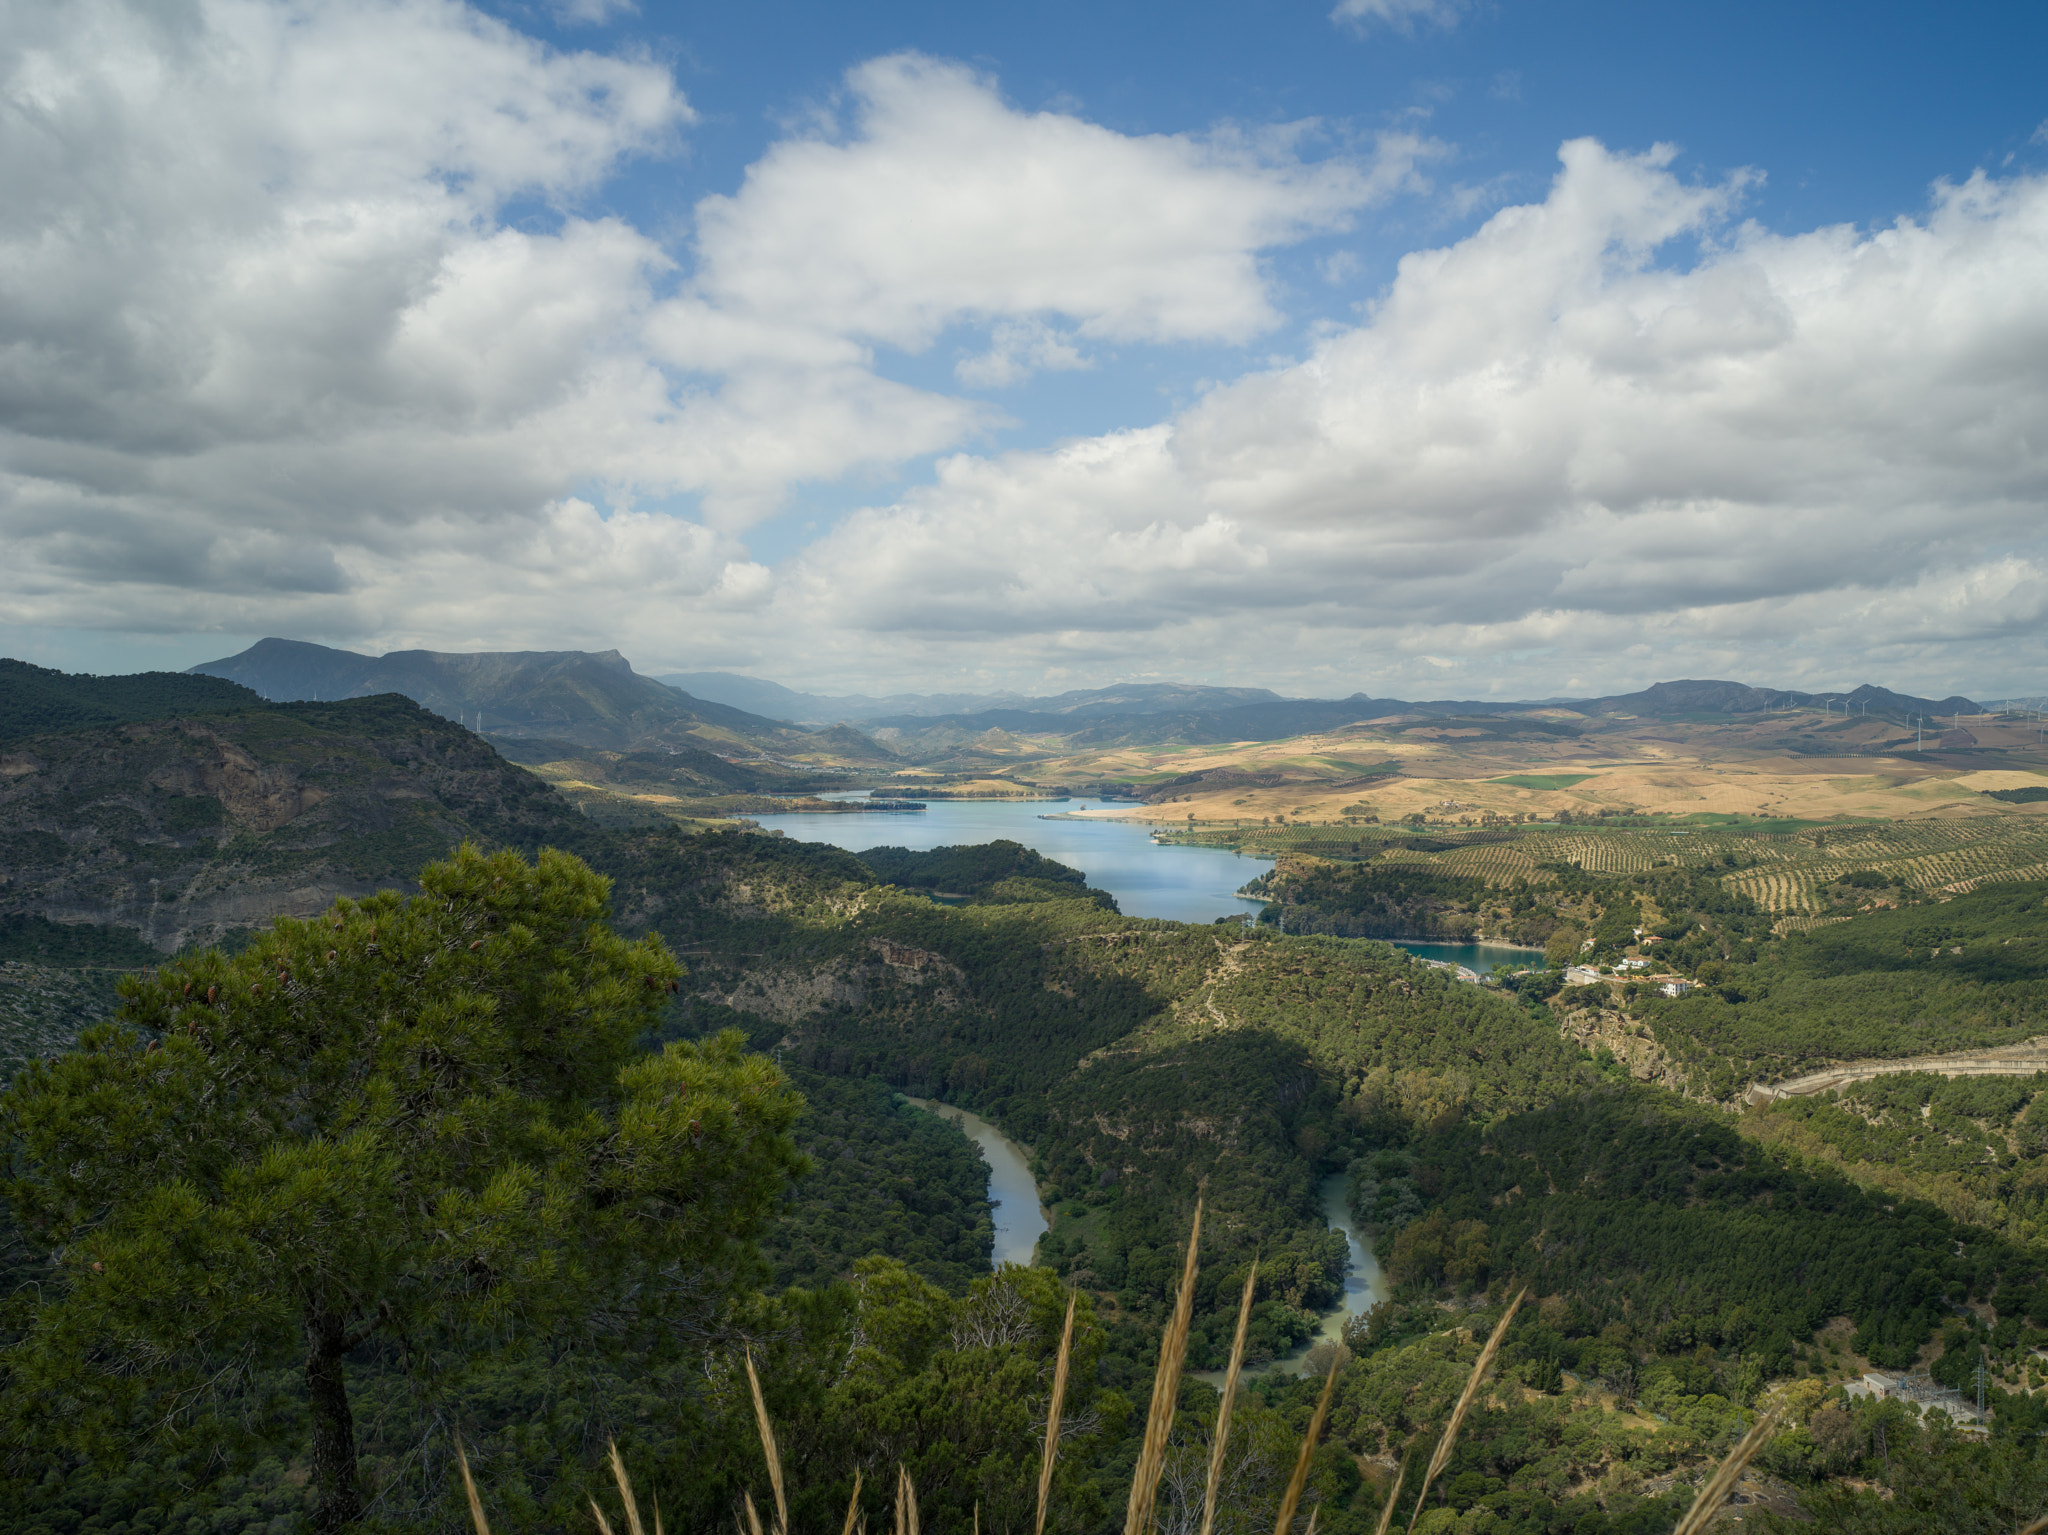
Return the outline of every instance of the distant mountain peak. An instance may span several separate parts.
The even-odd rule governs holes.
[[[268,638],[237,655],[192,667],[192,673],[236,680],[273,701],[352,698],[381,693],[400,693],[441,715],[489,735],[560,738],[584,746],[613,749],[684,740],[705,729],[758,746],[786,746],[794,734],[777,721],[714,702],[698,700],[636,672],[620,651],[439,652],[420,649],[370,656],[299,641]]]

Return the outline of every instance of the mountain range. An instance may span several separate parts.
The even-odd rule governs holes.
[[[1014,693],[966,694],[825,695],[795,690],[777,683],[727,672],[664,673],[658,680],[708,700],[713,700],[785,721],[807,723],[941,717],[1004,709],[1078,717],[1118,714],[1153,714],[1189,709],[1213,709],[1282,699],[1269,689],[1175,684],[1137,683],[1037,697]]]
[[[1070,747],[1276,740],[1376,721],[1443,718],[1485,720],[1492,735],[1553,731],[1562,721],[1739,719],[1785,708],[1835,708],[1904,725],[1985,712],[1969,698],[1924,699],[1868,684],[1848,692],[1811,693],[1722,680],[1663,681],[1640,691],[1589,699],[1415,701],[1356,694],[1344,699],[1289,699],[1267,689],[1137,682],[1047,696],[942,694],[822,695],[721,671],[642,676],[617,651],[443,653],[416,649],[374,656],[271,637],[241,653],[192,668],[191,673],[238,682],[268,700],[332,700],[395,692],[494,738],[542,738],[609,750],[670,748],[887,761],[955,750],[985,735],[1059,737]]]
[[[651,745],[745,745],[768,750],[803,749],[809,733],[723,703],[701,699],[635,671],[618,651],[502,652],[450,653],[415,650],[370,656],[299,641],[267,638],[237,655],[191,667],[190,673],[236,681],[270,701],[335,701],[395,692],[482,734],[555,739],[587,747],[618,750]]]

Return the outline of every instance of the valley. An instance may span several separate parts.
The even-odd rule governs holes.
[[[1530,1296],[1448,1476],[1444,1513],[1513,1530],[1668,1531],[1695,1482],[1762,1408],[1788,1414],[1762,1465],[1779,1498],[1862,1495],[1892,1451],[1975,1477],[2048,1421],[2032,1350],[2048,1343],[2048,1080],[2048,836],[2022,723],[1976,722],[1977,744],[1911,757],[1874,735],[1869,757],[1788,753],[1792,713],[1649,725],[1581,718],[1604,749],[1546,730],[1379,726],[1368,751],[1327,736],[1216,749],[1164,743],[1152,768],[1112,778],[1103,752],[985,776],[668,741],[476,732],[400,695],[294,702],[176,692],[96,718],[56,673],[8,737],[0,805],[0,1021],[7,1071],[32,1074],[115,1008],[114,978],[415,877],[457,842],[571,852],[607,878],[617,929],[659,938],[688,970],[645,1045],[695,1047],[731,1029],[807,1098],[794,1137],[810,1169],[790,1182],[719,1334],[647,1375],[527,1345],[436,1375],[379,1345],[354,1357],[367,1461],[423,1523],[460,1518],[450,1486],[407,1468],[452,1413],[498,1485],[529,1488],[534,1529],[577,1513],[600,1468],[557,1447],[601,1424],[686,1528],[715,1524],[759,1453],[733,1340],[752,1339],[824,1522],[868,1469],[876,1409],[831,1385],[853,1327],[902,1411],[885,1439],[948,1527],[1028,1476],[1001,1448],[1050,1353],[1041,1319],[1067,1287],[1086,1314],[1077,1436],[1060,1492],[1079,1527],[1112,1528],[1195,1202],[1205,1211],[1178,1442],[1198,1449],[1252,1262],[1247,1498],[1271,1498],[1325,1374],[1341,1373],[1313,1484],[1322,1528],[1366,1535],[1395,1475],[1429,1454],[1483,1332],[1516,1289]],[[1843,1396],[1864,1370],[1928,1368],[1945,1381],[1984,1358],[1994,1370],[1988,1440],[1923,1429],[1896,1403]],[[290,1502],[302,1450],[289,1370],[269,1381],[268,1460],[161,1463],[268,1518]],[[961,1132],[913,1103],[949,1104],[1009,1139],[1048,1224],[1007,1268],[988,1166]],[[937,789],[921,811],[807,813],[797,796],[903,795],[922,773]],[[1473,980],[1396,944],[1518,944]],[[74,1475],[107,1516],[148,1503],[131,1477]],[[1688,809],[1678,797],[1710,780],[1741,786],[1752,809]],[[1940,1076],[1962,1056],[2012,1065],[1993,1076]],[[1330,1224],[1337,1198],[1379,1277]],[[42,1272],[14,1232],[9,1272]],[[1791,814],[1862,794],[1858,813]]]

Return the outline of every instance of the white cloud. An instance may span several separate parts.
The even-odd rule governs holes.
[[[1446,28],[1454,26],[1465,6],[1463,0],[1341,0],[1330,13],[1330,20],[1362,31],[1372,22],[1384,23],[1403,33],[1411,33],[1419,22]]]
[[[1257,133],[1128,137],[1060,112],[1021,113],[1003,102],[989,81],[955,64],[906,53],[860,65],[847,76],[848,105],[816,135],[784,140],[751,167],[740,192],[698,205],[699,288],[719,309],[920,350],[958,320],[1063,317],[1086,339],[1247,341],[1280,321],[1256,265],[1259,251],[1346,225],[1357,210],[1411,183],[1434,146],[1414,136],[1388,136],[1367,165],[1342,157],[1307,162],[1299,154],[1311,124]]]
[[[550,8],[558,21],[566,25],[603,25],[621,16],[637,14],[639,9],[633,0],[554,0]]]
[[[848,77],[846,122],[772,147],[736,193],[700,205],[693,249],[583,208],[626,164],[675,149],[694,117],[666,69],[640,60],[552,50],[455,0],[207,0],[161,13],[101,0],[56,7],[0,0],[0,519],[10,556],[0,590],[22,621],[84,626],[265,628],[338,637],[534,640],[589,627],[572,602],[640,636],[673,632],[679,600],[742,616],[769,600],[771,579],[732,536],[779,507],[790,485],[878,472],[973,438],[998,418],[975,401],[883,378],[872,347],[927,347],[942,330],[985,329],[988,343],[960,377],[995,387],[1039,369],[1085,367],[1084,341],[1246,337],[1277,322],[1257,257],[1411,184],[1434,146],[1399,136],[1368,157],[1303,158],[1308,128],[1131,139],[1064,114],[1019,112],[968,70],[911,55],[874,61]],[[605,485],[618,506],[695,506],[689,514],[598,517],[575,495]],[[601,600],[608,570],[634,571],[619,602]]]
[[[806,556],[784,599],[905,652],[984,639],[1027,667],[1088,648],[1105,660],[1190,653],[1221,619],[1262,678],[1301,675],[1305,652],[1360,679],[1388,671],[1390,654],[1460,656],[1482,671],[1528,654],[1532,684],[1550,692],[1561,656],[1642,677],[1627,644],[1773,676],[1812,667],[1938,671],[1996,641],[2011,672],[2048,658],[2048,473],[2036,441],[2048,411],[2048,179],[1939,186],[1927,217],[1865,234],[1843,227],[1784,237],[1734,221],[1746,177],[1697,186],[1672,175],[1668,149],[1628,157],[1576,140],[1544,202],[1502,210],[1465,241],[1410,256],[1367,322],[1326,338],[1307,360],[1221,387],[1167,424],[1034,453],[948,459],[931,487],[855,518]],[[1658,253],[1683,237],[1705,252],[1682,269],[1657,265]]]
[[[955,367],[955,375],[962,383],[976,387],[1003,387],[1018,382],[1038,371],[1069,371],[1089,368],[1089,360],[1074,346],[1072,337],[1036,320],[1002,321],[991,328],[989,351],[961,360]]]
[[[1631,157],[1578,140],[1542,201],[1501,209],[1467,239],[1410,255],[1360,324],[1317,326],[1307,356],[1243,375],[1155,425],[1018,453],[960,452],[999,419],[985,402],[884,377],[874,352],[957,346],[955,378],[984,389],[1153,344],[1253,340],[1281,317],[1261,256],[1414,187],[1441,145],[1389,135],[1364,154],[1314,157],[1315,129],[1130,137],[1065,112],[1021,111],[967,69],[912,55],[862,65],[825,118],[773,145],[732,193],[703,201],[690,244],[585,209],[624,164],[673,149],[693,119],[667,71],[644,62],[553,51],[451,0],[214,0],[149,14],[107,1],[0,4],[0,602],[10,623],[155,632],[289,633],[369,645],[621,647],[640,660],[869,681],[1191,670],[1326,691],[1555,691],[1563,674],[1620,685],[1681,671],[1964,687],[1959,665],[2047,663],[2048,179],[1973,177],[1891,228],[1776,234],[1739,222],[1746,177],[1688,183],[1666,149]],[[942,452],[930,484],[858,513],[776,570],[749,556],[742,534],[804,483],[838,488]]]

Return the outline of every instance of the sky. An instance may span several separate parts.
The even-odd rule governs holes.
[[[78,672],[187,666],[275,634],[359,650],[620,649],[642,672],[735,670],[815,691],[1056,690],[1146,679],[1267,686],[1293,695],[1509,698],[1616,692],[1679,676],[2002,698],[2048,693],[2048,12],[2038,4],[1620,4],[1547,0],[1273,0],[1253,5],[453,3],[449,0],[0,0],[0,652]]]

